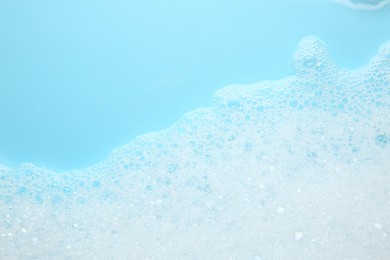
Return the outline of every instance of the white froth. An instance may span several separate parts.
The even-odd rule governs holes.
[[[112,152],[107,160],[84,170],[59,173],[26,163],[16,168],[0,166],[0,251],[3,259],[147,259],[387,259],[390,254],[390,131],[390,44],[384,44],[368,65],[358,70],[339,69],[329,55],[326,45],[313,36],[302,40],[294,56],[295,75],[278,81],[264,81],[249,85],[232,85],[215,92],[213,106],[192,111],[166,130],[141,136]]]
[[[333,0],[335,1],[350,8],[355,9],[362,10],[373,11],[382,9],[390,4],[390,0]]]

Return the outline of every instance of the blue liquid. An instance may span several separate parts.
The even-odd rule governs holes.
[[[109,151],[129,141],[139,134],[162,130],[176,121],[185,113],[198,107],[210,106],[213,92],[223,86],[234,83],[251,83],[259,80],[278,79],[293,73],[291,66],[291,55],[300,39],[307,35],[315,34],[327,43],[334,58],[341,67],[356,68],[364,65],[383,42],[390,38],[386,25],[390,23],[390,10],[386,9],[376,12],[357,11],[328,1],[274,1],[267,3],[252,1],[244,4],[239,1],[193,1],[182,3],[175,1],[153,1],[131,2],[125,1],[93,2],[68,1],[64,3],[37,1],[22,4],[14,1],[2,1],[0,8],[0,31],[3,35],[0,50],[0,123],[0,160],[9,165],[29,162],[59,170],[65,170],[89,166],[107,157]]]

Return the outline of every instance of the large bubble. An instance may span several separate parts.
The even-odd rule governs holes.
[[[113,151],[105,161],[86,169],[60,173],[28,164],[17,167],[0,166],[0,252],[4,259],[232,259],[387,259],[390,254],[390,43],[384,44],[365,67],[355,70],[339,68],[332,59],[325,44],[315,37],[307,37],[301,41],[294,55],[295,75],[276,81],[263,81],[248,85],[231,85],[216,91],[213,106],[191,111],[166,130],[141,136]]]

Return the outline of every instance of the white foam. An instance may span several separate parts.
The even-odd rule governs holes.
[[[346,6],[353,9],[364,10],[370,11],[374,11],[382,9],[390,4],[390,0],[333,0],[336,2]]]
[[[390,135],[390,44],[384,44],[366,67],[356,70],[340,69],[332,60],[325,44],[315,37],[307,37],[301,41],[294,55],[295,75],[276,81],[263,81],[249,85],[231,85],[215,92],[213,106],[192,111],[166,130],[141,136],[112,152],[107,160],[84,170],[59,173],[27,163],[15,168],[1,166],[0,173],[0,251],[4,259],[36,258],[41,259],[65,258],[74,259],[342,259],[385,259],[390,253]]]

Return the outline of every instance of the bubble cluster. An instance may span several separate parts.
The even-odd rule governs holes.
[[[349,7],[354,9],[369,10],[378,10],[383,8],[389,5],[390,1],[388,0],[337,0],[337,2],[338,2]]]
[[[355,4],[360,4],[371,5],[375,5],[373,6],[380,4],[384,2],[386,2],[386,0],[348,0],[351,2]]]
[[[311,35],[300,42],[293,58],[296,75],[275,81],[263,81],[248,85],[230,85],[215,92],[213,106],[190,111],[168,129],[140,136],[123,146],[112,151],[107,159],[86,169],[60,173],[28,164],[12,167],[0,166],[0,252],[5,259],[29,258],[48,259],[57,257],[73,259],[141,259],[150,258],[173,259],[351,259],[355,258],[384,259],[390,254],[390,159],[390,43],[385,43],[365,67],[355,70],[339,68],[332,59],[325,44]]]

